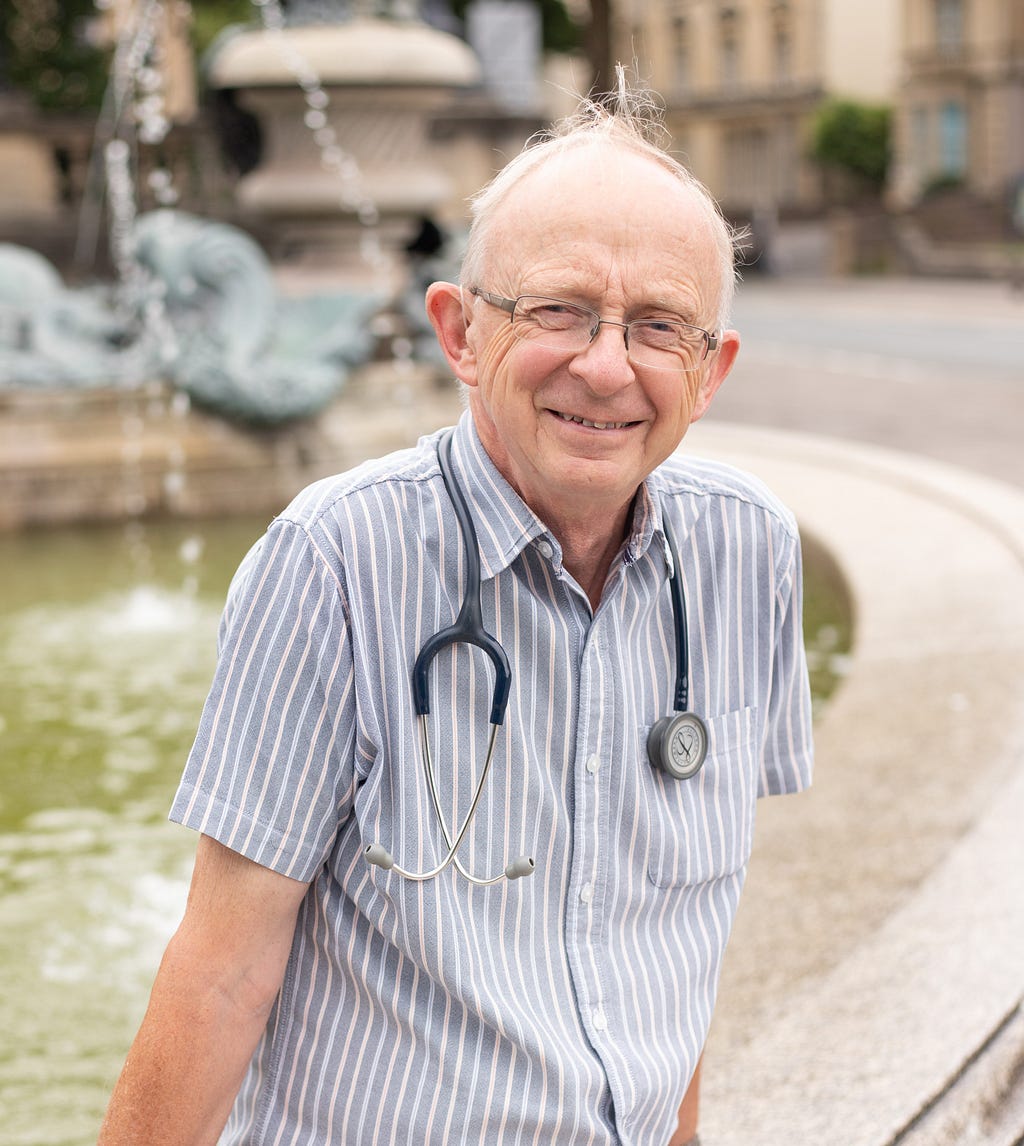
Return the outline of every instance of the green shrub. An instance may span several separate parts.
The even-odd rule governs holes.
[[[890,157],[891,111],[888,106],[864,104],[849,100],[831,99],[820,108],[814,120],[811,142],[811,156],[824,166],[840,170],[879,190],[885,183]]]

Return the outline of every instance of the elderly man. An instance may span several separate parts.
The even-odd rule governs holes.
[[[426,307],[469,408],[453,431],[309,488],[274,523],[235,576],[222,628],[219,667],[171,817],[201,832],[187,912],[163,959],[146,1016],[115,1092],[101,1141],[111,1143],[547,1143],[681,1144],[696,1134],[696,1072],[710,1023],[722,959],[749,858],[757,796],[801,790],[810,776],[810,707],[801,635],[799,542],[793,519],[757,482],[726,467],[673,456],[689,425],[704,414],[735,359],[740,339],[725,325],[733,281],[730,233],[703,187],[654,143],[623,97],[614,108],[593,106],[511,163],[478,199],[461,284],[432,284]]]

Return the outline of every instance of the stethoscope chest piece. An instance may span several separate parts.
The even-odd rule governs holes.
[[[686,711],[663,718],[655,723],[648,734],[647,743],[648,755],[652,765],[677,780],[690,779],[698,773],[705,761],[708,749],[708,734],[704,722],[694,713]]]

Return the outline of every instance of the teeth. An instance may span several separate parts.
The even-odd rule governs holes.
[[[601,430],[613,428],[623,428],[629,425],[629,422],[596,422],[577,416],[563,414],[558,415],[564,420],[580,424],[589,428],[595,428]]]

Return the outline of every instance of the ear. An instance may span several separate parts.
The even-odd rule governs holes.
[[[711,355],[710,365],[699,387],[690,420],[691,424],[699,420],[707,411],[717,391],[731,370],[739,350],[740,344],[739,334],[734,330],[726,330],[721,333],[718,349]]]
[[[434,282],[427,289],[425,298],[426,310],[441,349],[449,365],[458,379],[469,386],[476,385],[476,356],[467,339],[468,324],[464,308],[462,290],[455,284],[444,282]]]

